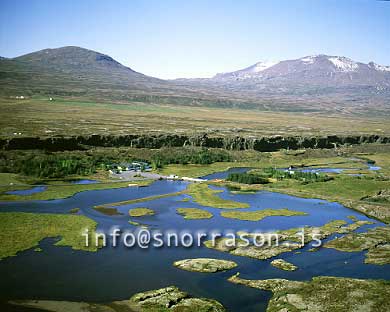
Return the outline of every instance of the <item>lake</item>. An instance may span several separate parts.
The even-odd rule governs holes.
[[[243,278],[254,279],[281,278],[296,280],[307,280],[318,275],[390,279],[390,265],[379,266],[364,264],[364,253],[347,253],[325,248],[315,252],[307,252],[311,247],[307,244],[299,254],[292,252],[283,254],[279,257],[295,264],[300,268],[293,272],[282,271],[270,265],[272,259],[264,261],[230,255],[203,247],[183,248],[153,248],[147,249],[119,247],[106,247],[95,253],[73,250],[69,247],[53,247],[54,238],[42,240],[40,246],[44,252],[24,251],[17,255],[0,261],[0,300],[19,299],[44,299],[78,301],[105,302],[127,299],[137,292],[175,285],[194,296],[214,298],[219,301],[230,311],[265,311],[272,293],[229,283],[226,279],[239,271]],[[96,205],[181,191],[186,188],[188,182],[163,180],[155,182],[148,187],[85,191],[66,199],[42,201],[0,202],[0,208],[3,212],[8,211],[56,213],[68,214],[69,210],[76,207],[80,208],[80,213],[98,222],[98,229],[106,231],[116,225],[123,229],[135,229],[129,222],[128,209],[136,207],[147,207],[155,210],[157,215],[131,219],[161,230],[230,230],[237,231],[272,230],[285,229],[307,225],[321,226],[330,221],[341,219],[351,222],[348,216],[354,215],[360,220],[371,220],[365,216],[339,204],[316,199],[305,199],[282,194],[262,191],[252,194],[235,194],[224,188],[211,187],[223,190],[218,196],[227,199],[248,203],[250,208],[240,210],[245,211],[270,208],[285,208],[306,212],[307,216],[279,217],[270,217],[257,222],[234,220],[221,217],[219,213],[224,210],[199,205],[191,200],[185,202],[181,201],[186,195],[156,199],[152,201],[116,207],[123,215],[107,216],[91,208]],[[173,262],[181,259],[205,257],[237,261],[238,267],[230,271],[210,274],[182,271],[172,266]],[[201,220],[187,220],[175,213],[178,207],[192,207],[204,209],[214,214],[213,219]],[[223,178],[230,172],[237,172],[238,169],[232,169],[227,172],[210,175],[205,178]],[[362,230],[381,225],[377,220],[374,225],[365,226]],[[241,173],[249,168],[240,168]]]

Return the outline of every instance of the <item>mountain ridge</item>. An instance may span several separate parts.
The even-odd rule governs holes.
[[[365,63],[355,61],[345,56],[337,56],[331,55],[319,54],[307,56],[297,59],[277,61],[278,62],[259,62],[246,68],[231,72],[223,73],[219,73],[209,79],[216,80],[222,79],[233,80],[248,80],[252,79],[263,80],[274,80],[278,81],[289,76],[296,82],[303,82],[302,77],[308,77],[311,79],[310,83],[322,84],[331,82],[332,80],[346,84],[354,79],[353,85],[357,83],[371,85],[374,83],[382,83],[387,86],[390,86],[390,66],[380,65],[373,62]],[[321,81],[313,81],[313,78],[323,76]],[[346,76],[351,73],[354,77]]]
[[[54,49],[45,49],[13,58],[0,59],[0,96],[6,97],[43,95],[53,97],[67,97],[88,99],[101,101],[132,102],[143,102],[147,103],[253,109],[275,111],[339,112],[366,114],[388,114],[390,93],[390,70],[388,66],[379,65],[373,62],[366,64],[353,61],[345,57],[328,56],[324,55],[308,56],[299,59],[276,62],[259,62],[251,66],[234,72],[219,74],[211,78],[164,80],[142,74],[118,62],[108,55],[76,46],[68,46]]]

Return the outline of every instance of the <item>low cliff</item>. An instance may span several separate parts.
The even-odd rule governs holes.
[[[44,138],[34,137],[18,137],[0,140],[0,148],[7,150],[20,149],[67,150],[75,150],[84,149],[89,146],[104,147],[120,147],[125,146],[137,148],[154,148],[168,147],[197,146],[215,148],[222,148],[230,150],[241,150],[252,149],[257,151],[266,152],[276,151],[282,149],[319,148],[331,148],[345,144],[382,143],[390,143],[390,137],[376,135],[364,136],[335,136],[313,137],[285,137],[281,136],[249,138],[239,137],[210,137],[205,134],[193,136],[164,134],[160,135],[142,135],[108,136],[96,135],[87,136],[53,137]]]

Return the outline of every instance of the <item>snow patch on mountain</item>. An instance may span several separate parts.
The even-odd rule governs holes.
[[[309,56],[299,59],[303,62],[307,64],[312,64],[314,63],[317,56],[318,55],[312,55],[310,56]]]
[[[259,72],[263,71],[279,63],[280,62],[268,61],[261,61],[257,63],[256,63],[252,69],[252,72],[256,73]]]
[[[349,72],[358,70],[359,66],[357,63],[350,59],[345,57],[329,57],[328,60],[333,63],[336,68],[340,71],[345,72]]]
[[[389,71],[390,73],[390,66],[385,66],[372,62],[371,61],[368,65],[372,68],[373,68],[378,71]]]

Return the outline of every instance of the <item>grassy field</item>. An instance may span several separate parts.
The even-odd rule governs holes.
[[[259,221],[267,217],[274,216],[298,216],[307,215],[307,213],[302,212],[298,211],[294,211],[287,209],[263,209],[265,210],[251,211],[225,211],[221,212],[221,216],[228,218],[249,221]]]
[[[176,210],[178,214],[182,215],[184,218],[185,219],[190,219],[188,220],[197,219],[209,219],[213,217],[213,214],[203,209],[195,208],[177,208]]]
[[[151,209],[147,208],[134,208],[129,210],[129,215],[132,217],[140,217],[144,216],[153,215],[155,214],[155,211]]]
[[[359,200],[363,197],[375,194],[377,190],[385,189],[390,187],[390,181],[384,181],[367,178],[362,178],[351,176],[339,175],[341,176],[335,176],[333,180],[325,182],[318,182],[305,184],[295,180],[290,179],[267,185],[264,185],[264,189],[268,189],[276,191],[282,190],[293,193],[301,197],[322,198],[333,201],[352,200],[352,201]]]
[[[214,190],[210,188],[207,184],[203,183],[195,183],[189,185],[186,191],[186,193],[192,197],[193,201],[203,206],[225,209],[245,208],[249,208],[249,204],[245,203],[228,200],[223,199],[215,195],[222,192],[222,190]]]
[[[47,98],[31,98],[23,100],[19,100],[8,98],[0,98],[0,106],[2,113],[2,117],[0,121],[1,137],[15,137],[14,133],[21,133],[21,136],[37,136],[44,137],[56,135],[73,135],[106,134],[121,135],[139,133],[157,134],[166,133],[189,134],[206,132],[211,135],[222,136],[241,136],[306,135],[326,135],[375,134],[386,135],[390,134],[390,125],[387,118],[352,117],[335,115],[320,115],[312,113],[265,112],[253,110],[223,109],[217,108],[182,106],[144,104],[136,102],[125,103],[113,103],[56,99],[50,102]]]
[[[90,242],[89,247],[85,247],[85,237],[82,236],[82,232],[88,228],[90,237],[94,237],[94,233],[96,228],[96,222],[84,216],[60,214],[44,214],[9,212],[4,212],[0,214],[0,242],[0,259],[7,257],[16,255],[20,251],[26,250],[37,246],[42,239],[49,237],[62,237],[59,241],[54,244],[57,246],[69,246],[76,250],[97,251],[94,242]]]

